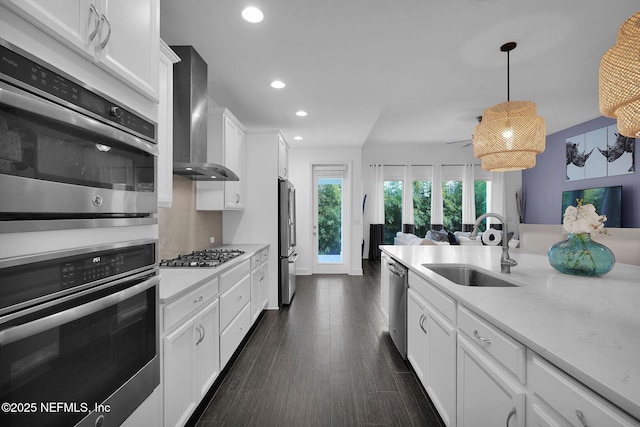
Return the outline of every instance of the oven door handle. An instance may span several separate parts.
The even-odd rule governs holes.
[[[79,319],[92,314],[112,305],[121,302],[158,284],[160,280],[160,276],[155,276],[147,280],[136,285],[118,292],[76,307],[47,316],[27,323],[7,328],[0,332],[0,346],[7,345],[48,330]]]

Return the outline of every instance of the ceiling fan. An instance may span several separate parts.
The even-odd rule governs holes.
[[[464,145],[462,145],[462,147],[466,147],[472,145],[473,143],[472,139],[468,139],[466,140],[452,141],[445,143],[448,144],[457,144],[464,143]]]
[[[456,141],[447,142],[446,144],[458,144],[463,143],[462,147],[466,147],[471,145],[473,144],[473,140],[471,136],[471,139],[462,140]],[[475,118],[479,124],[482,120],[482,116],[476,116]]]

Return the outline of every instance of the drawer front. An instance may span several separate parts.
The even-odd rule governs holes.
[[[521,344],[464,307],[460,306],[458,312],[458,327],[477,344],[488,353],[501,363],[519,379],[523,383],[525,383],[525,376],[526,362],[525,347]]]
[[[167,332],[179,322],[195,311],[200,309],[218,293],[218,277],[215,277],[203,285],[176,301],[165,306],[164,309],[164,331]]]
[[[267,249],[263,249],[261,252],[261,262],[266,262],[268,260],[269,254],[268,247]]]
[[[235,283],[241,278],[250,272],[251,268],[250,260],[245,260],[240,264],[225,272],[220,274],[220,281],[219,285],[220,291],[224,291],[223,292]]]
[[[247,274],[246,276],[220,296],[220,328],[223,330],[250,300],[250,294],[251,290],[250,283],[250,275]]]
[[[251,270],[255,269],[256,268],[260,265],[261,261],[261,256],[260,252],[257,253],[251,256],[250,262],[250,266]]]
[[[427,300],[430,304],[444,315],[452,324],[456,324],[456,301],[436,288],[430,283],[411,271],[409,273],[409,287],[413,288]]]
[[[624,427],[639,426],[640,422],[633,419],[625,413],[592,391],[532,352],[530,352],[532,356],[529,368],[530,385],[533,392],[573,425],[578,426],[585,425],[590,426]]]
[[[233,321],[228,326],[220,335],[220,369],[222,370],[229,360],[249,330],[251,323],[250,305],[247,305]]]

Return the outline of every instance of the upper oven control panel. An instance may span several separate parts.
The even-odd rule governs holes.
[[[19,53],[18,49],[0,39],[0,79],[29,91],[38,93],[64,106],[73,108],[78,111],[87,111],[109,123],[113,123],[151,142],[156,144],[156,128],[155,124],[132,112],[125,107],[116,103],[104,95],[100,94],[68,76],[64,76],[61,71],[54,71],[52,66],[39,63],[35,58],[29,58],[27,53]]]

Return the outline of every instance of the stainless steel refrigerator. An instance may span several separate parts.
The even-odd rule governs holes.
[[[279,189],[278,238],[279,268],[278,267],[279,279],[279,306],[290,304],[294,294],[296,286],[295,273],[295,262],[298,254],[295,252],[296,242],[296,220],[295,197],[295,187],[287,180],[279,180]]]

